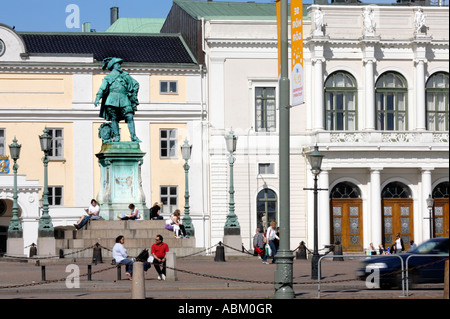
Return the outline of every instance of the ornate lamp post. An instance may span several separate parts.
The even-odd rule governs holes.
[[[319,152],[317,144],[313,152],[309,154],[309,159],[311,167],[311,171],[314,176],[314,189],[313,187],[314,195],[314,247],[312,260],[312,264],[311,279],[318,279],[318,262],[320,257],[318,251],[318,190],[323,190],[318,188],[317,182],[318,180],[318,176],[321,172],[321,168],[322,160],[324,156],[323,154]]]
[[[433,228],[434,221],[433,214],[434,200],[430,194],[428,198],[426,199],[427,207],[429,211],[429,224],[430,238],[432,238],[434,237]]]
[[[12,210],[13,214],[10,223],[8,230],[8,238],[19,238],[23,236],[23,231],[20,220],[18,216],[18,206],[17,175],[17,171],[20,166],[16,163],[20,156],[21,145],[17,143],[17,139],[14,137],[13,143],[9,146],[11,157],[14,162],[13,166],[14,176],[13,204]]]
[[[237,216],[235,213],[234,191],[233,168],[235,160],[233,154],[236,150],[237,142],[237,137],[231,129],[228,135],[225,136],[226,144],[227,149],[230,154],[229,158],[230,172],[230,183],[229,192],[230,196],[229,201],[229,212],[227,216],[226,221],[224,228],[224,235],[240,235],[240,227]]]
[[[48,186],[48,153],[51,148],[52,137],[48,133],[50,132],[46,127],[43,131],[43,135],[39,136],[40,140],[41,149],[44,153],[43,164],[44,162],[44,179],[43,202],[43,212],[41,217],[39,221],[39,225],[38,232],[39,237],[54,237],[54,230],[51,218],[49,214],[49,208],[48,193],[49,195]]]
[[[187,236],[195,236],[195,230],[190,215],[189,196],[190,198],[189,191],[189,185],[188,181],[189,167],[188,162],[191,157],[192,145],[189,145],[187,138],[181,148],[182,156],[185,161],[184,167],[185,173],[185,202],[184,211],[183,224],[185,228]]]

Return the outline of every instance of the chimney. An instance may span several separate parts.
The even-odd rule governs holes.
[[[119,8],[117,7],[111,7],[110,12],[110,23],[111,25],[116,21],[119,19]]]

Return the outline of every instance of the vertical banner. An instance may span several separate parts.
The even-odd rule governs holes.
[[[303,5],[302,0],[291,0],[290,5],[291,31],[291,101],[291,105],[294,106],[299,105],[304,103],[304,94],[303,81],[304,77],[303,70]]]

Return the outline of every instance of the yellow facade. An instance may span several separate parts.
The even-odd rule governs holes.
[[[74,155],[74,124],[76,119],[66,122],[34,122],[30,119],[18,122],[0,122],[0,128],[5,129],[6,135],[6,145],[11,144],[15,135],[22,147],[19,162],[19,174],[24,174],[28,180],[38,180],[40,185],[43,185],[43,165],[42,161],[43,153],[40,149],[39,138],[45,128],[63,129],[63,154],[61,158],[50,160],[48,168],[48,186],[63,186],[63,207],[75,206],[75,190],[76,176],[84,172],[74,172],[74,161],[81,156]],[[28,73],[0,73],[0,109],[26,109],[32,110],[45,109],[72,109],[74,97],[72,74]],[[148,121],[150,136],[140,138],[150,140],[150,149],[141,149],[149,155],[150,160],[145,161],[143,165],[149,165],[151,174],[151,198],[147,198],[147,204],[150,208],[154,202],[160,201],[160,186],[178,186],[178,208],[183,209],[184,203],[185,182],[182,156],[180,147],[187,135],[187,123],[153,123]],[[149,75],[149,87],[141,87],[140,90],[149,90],[150,102],[177,103],[186,102],[187,96],[187,84],[186,77],[177,75]],[[98,194],[100,186],[100,170],[96,154],[100,151],[102,142],[98,135],[98,129],[104,120],[99,118],[92,125],[93,148],[92,152],[93,158],[88,160],[92,163],[93,171],[93,199]],[[164,159],[160,158],[160,151],[159,130],[164,129],[177,129],[177,158]],[[177,81],[177,93],[160,94],[160,81]],[[92,101],[94,101],[98,89],[107,73],[92,74]],[[131,141],[126,122],[120,122],[121,141]],[[93,110],[99,110],[100,106],[96,108],[92,104]],[[6,155],[9,155],[9,150],[6,146]]]
[[[71,74],[16,74],[2,73],[0,76],[0,108],[17,108],[21,109],[50,108],[63,108],[67,109],[72,107],[73,93],[73,82]]]
[[[183,167],[184,161],[181,154],[181,148],[187,135],[187,131],[186,124],[182,123],[157,123],[153,124],[150,124],[150,150],[151,172],[151,203],[158,202],[160,201],[160,186],[178,186],[178,207],[181,211],[184,206],[185,180],[184,169]],[[177,158],[164,159],[160,157],[160,143],[159,138],[161,129],[177,129]]]
[[[162,75],[150,75],[150,98],[151,102],[186,102],[187,90],[186,78],[184,76]],[[160,94],[160,81],[176,81],[177,83],[178,93],[172,93]]]
[[[51,128],[63,129],[64,139],[64,152],[63,158],[55,160],[50,160],[48,167],[48,186],[63,186],[63,198],[64,207],[73,205],[74,199],[74,168],[73,139],[73,123],[53,123],[31,122],[24,122],[8,123],[2,122],[0,127],[6,129],[6,144],[10,145],[15,136],[22,146],[19,160],[18,161],[19,169],[18,174],[26,175],[27,179],[32,180],[39,180],[41,185],[43,185],[44,171],[42,159],[44,155],[40,148],[39,136],[43,134],[44,127]],[[9,156],[9,148],[5,151]]]

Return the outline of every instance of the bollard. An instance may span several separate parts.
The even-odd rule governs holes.
[[[299,246],[299,248],[296,254],[296,259],[307,259],[306,246],[304,242],[302,241]]]
[[[167,265],[166,272],[166,280],[171,281],[176,281],[178,280],[177,276],[176,267],[176,254],[173,252],[167,252],[166,255],[166,267]]]
[[[342,246],[340,243],[341,242],[337,242],[335,246],[334,245],[333,255],[343,255],[343,251]],[[344,261],[344,258],[342,257],[333,257],[333,261]]]
[[[444,290],[444,299],[449,299],[449,260],[446,260],[445,265]]]
[[[120,281],[121,279],[121,264],[117,264],[117,280]]]
[[[64,250],[63,249],[59,249],[59,258],[61,259],[65,258],[64,255]]]
[[[42,265],[41,268],[41,279],[42,281],[46,281],[45,265]]]
[[[101,248],[99,243],[96,243],[94,248],[93,249],[93,257],[92,261],[94,264],[94,260],[96,265],[97,261],[99,263],[103,263],[102,258],[102,253]]]
[[[216,249],[214,261],[217,262],[225,262],[225,253],[224,246],[222,246],[222,242],[219,242],[219,246],[216,247]]]
[[[132,285],[131,298],[134,299],[145,299],[145,285],[144,270],[144,266],[143,262],[134,262],[133,267]]]
[[[88,281],[92,281],[92,265],[89,264],[88,267],[88,272],[87,279]]]

